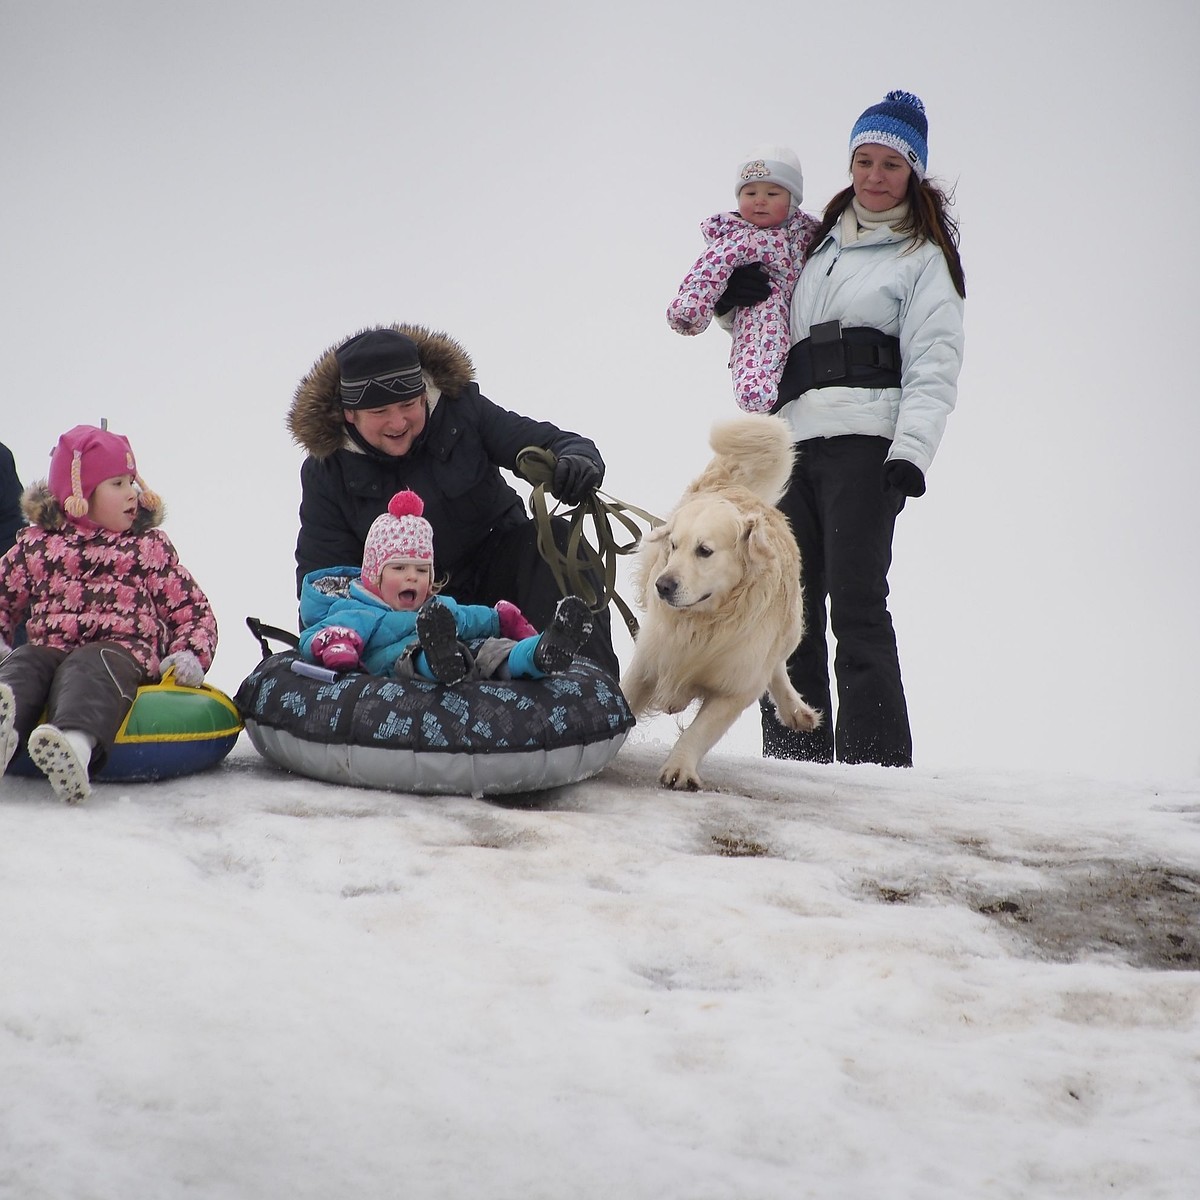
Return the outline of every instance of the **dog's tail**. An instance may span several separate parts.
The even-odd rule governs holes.
[[[733,482],[745,487],[770,505],[776,504],[786,490],[791,473],[795,450],[789,426],[779,418],[763,414],[747,414],[714,424],[710,436],[710,445],[717,456],[718,463]]]

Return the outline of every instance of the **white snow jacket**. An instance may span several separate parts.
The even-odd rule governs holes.
[[[840,227],[838,223],[809,256],[795,288],[791,311],[792,344],[808,337],[812,326],[837,319],[844,327],[872,327],[900,338],[901,388],[874,389],[831,386],[807,391],[781,408],[778,415],[788,422],[797,441],[850,434],[885,436],[893,442],[887,459],[909,460],[925,474],[933,458],[957,396],[957,381],[963,354],[963,301],[956,290],[941,248],[929,241],[914,246],[911,237],[880,228],[843,247]]]
[[[776,401],[778,386],[789,348],[788,311],[801,264],[818,222],[798,208],[780,225],[761,230],[735,212],[720,212],[702,222],[701,230],[708,247],[683,280],[667,312],[667,323],[677,332],[691,337],[706,329],[734,268],[760,262],[766,269],[770,283],[770,296],[759,304],[733,309],[729,326],[733,339],[729,362],[737,404],[750,413],[769,412]]]

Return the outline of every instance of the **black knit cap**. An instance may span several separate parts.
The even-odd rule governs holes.
[[[417,344],[410,338],[394,330],[377,329],[363,332],[350,339],[335,351],[340,375],[340,399],[343,407],[359,410],[376,408],[419,397],[426,389]]]

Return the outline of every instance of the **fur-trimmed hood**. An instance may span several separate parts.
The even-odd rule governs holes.
[[[89,521],[80,522],[74,520],[67,515],[57,497],[52,493],[46,480],[40,480],[27,486],[21,497],[21,508],[29,524],[51,532],[65,529],[73,525],[84,529],[99,528]],[[138,534],[160,525],[165,515],[165,508],[160,499],[155,506],[148,509],[140,505],[129,533]]]
[[[298,385],[287,418],[287,425],[293,440],[315,459],[327,458],[345,445],[353,445],[348,436],[339,393],[340,376],[335,351],[351,337],[370,329],[390,329],[406,335],[417,344],[424,375],[442,399],[453,399],[474,377],[474,366],[465,349],[447,334],[408,324],[392,324],[364,328],[342,339],[323,353]],[[436,402],[431,390],[430,403]]]

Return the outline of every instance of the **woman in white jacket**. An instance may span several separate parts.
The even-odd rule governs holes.
[[[911,736],[892,622],[887,603],[893,525],[907,498],[924,494],[925,477],[955,402],[963,345],[964,276],[957,249],[958,233],[944,193],[926,179],[927,127],[923,104],[910,93],[892,92],[855,122],[850,139],[852,185],[831,199],[796,287],[791,312],[792,345],[775,412],[791,426],[799,451],[788,491],[781,503],[799,543],[804,570],[806,634],[789,663],[789,675],[807,701],[828,715],[822,727],[807,735],[784,729],[767,702],[763,711],[764,754],[771,757],[911,766]],[[836,645],[834,664],[838,702],[833,720],[826,634],[826,602]]]

